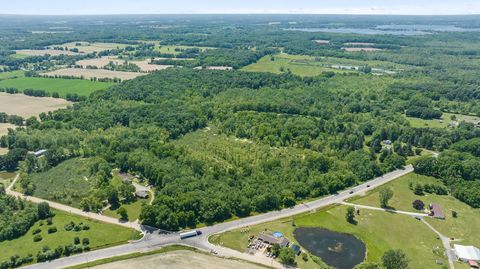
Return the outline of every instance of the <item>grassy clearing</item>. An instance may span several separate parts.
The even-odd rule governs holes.
[[[293,73],[297,75],[304,76],[317,76],[321,74],[326,71],[343,72],[353,72],[351,71],[334,69],[321,66],[319,63],[316,63],[314,57],[307,56],[293,55],[275,55],[275,60],[273,61],[271,60],[271,56],[265,56],[255,63],[241,69],[245,71],[258,72],[268,72],[278,74],[285,72],[289,70]]]
[[[454,125],[458,122],[464,121],[470,123],[476,123],[480,122],[480,117],[466,115],[447,113],[443,113],[441,119],[426,120],[417,118],[406,117],[412,127],[419,128],[446,128],[452,125]],[[456,116],[456,121],[452,120],[452,116]]]
[[[19,70],[15,71],[5,72],[0,72],[0,80],[15,78],[24,77],[24,72]]]
[[[447,220],[427,219],[436,229],[446,236],[455,238],[459,240],[459,244],[469,245],[470,244],[478,244],[480,241],[480,235],[476,227],[480,227],[480,209],[475,209],[449,195],[444,196],[432,194],[427,194],[420,196],[415,194],[409,188],[409,183],[416,184],[434,184],[443,185],[438,179],[411,173],[397,180],[392,182],[387,185],[394,189],[394,196],[389,204],[396,209],[410,211],[415,211],[412,206],[412,202],[417,199],[422,200],[425,204],[434,203],[438,203],[444,208]],[[374,206],[379,206],[378,190],[374,190],[368,196],[357,199],[355,203]],[[451,211],[455,211],[459,214],[457,218],[451,217]]]
[[[127,204],[122,204],[121,206],[125,208],[127,210],[129,221],[134,221],[138,219],[141,211],[142,205],[148,203],[148,199],[137,199],[137,200],[131,203]],[[114,210],[108,209],[103,211],[103,215],[104,215],[116,218],[120,218],[120,215],[116,213],[116,209]]]
[[[101,69],[94,69],[72,68],[65,68],[49,72],[44,74],[50,77],[61,76],[72,76],[77,78],[86,79],[84,80],[75,79],[74,81],[80,81],[93,82],[89,79],[96,78],[98,79],[103,78],[112,78],[110,79],[118,78],[122,80],[127,80],[135,78],[139,76],[146,75],[146,73],[132,72],[116,71]],[[109,86],[114,85],[108,82]]]
[[[177,55],[181,53],[181,51],[176,51],[176,49],[180,49],[183,50],[192,48],[196,48],[200,49],[201,52],[205,51],[209,49],[213,49],[214,48],[206,47],[189,46],[175,45],[161,45],[157,47],[155,47],[155,50],[160,52],[161,53]]]
[[[115,84],[114,83],[91,81],[88,80],[72,79],[48,78],[32,77],[25,77],[21,78],[9,79],[0,81],[0,87],[12,87],[16,88],[20,90],[31,89],[41,89],[51,93],[56,92],[60,94],[60,96],[65,97],[67,93],[75,93],[82,96],[87,96],[96,91],[99,90],[105,89]]]
[[[91,183],[85,179],[90,176],[88,165],[88,159],[75,158],[65,161],[45,172],[33,174],[29,175],[31,181],[36,187],[33,196],[77,207],[79,207],[80,201],[89,194]]]
[[[91,220],[59,211],[55,211],[55,215],[51,226],[56,226],[58,232],[49,235],[47,232],[49,226],[45,222],[39,221],[22,237],[9,241],[0,242],[0,263],[9,259],[10,256],[19,254],[22,258],[29,254],[36,255],[39,250],[40,252],[45,245],[53,249],[59,246],[64,246],[69,244],[73,244],[74,237],[85,238],[89,238],[92,250],[104,247],[116,245],[125,243],[129,240],[137,239],[141,238],[139,232],[132,229],[127,229],[116,225],[103,223]],[[63,226],[71,221],[78,223],[82,222],[91,228],[88,230],[76,232],[65,230]],[[41,229],[42,242],[33,242],[33,236],[32,231],[38,228]]]

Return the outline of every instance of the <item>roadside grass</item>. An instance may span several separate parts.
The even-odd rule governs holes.
[[[59,93],[61,97],[65,97],[69,93],[73,94],[75,93],[81,96],[87,96],[94,92],[98,90],[106,89],[115,84],[114,83],[93,81],[77,79],[46,78],[36,77],[22,77],[20,78],[8,79],[0,81],[0,87],[11,87],[16,88],[22,91],[26,89],[40,89],[50,93],[55,92]]]
[[[274,61],[271,60],[271,56],[268,55],[263,57],[255,63],[254,63],[241,69],[245,71],[256,72],[268,72],[278,74],[290,71],[294,74],[302,76],[317,76],[321,74],[326,71],[330,71],[343,73],[348,72],[354,72],[356,71],[334,69],[321,66],[320,63],[316,63],[313,57],[309,56],[293,55],[280,54],[282,55],[274,55]]]
[[[65,269],[78,269],[87,268],[119,261],[137,258],[147,256],[164,253],[173,251],[184,250],[198,252],[198,250],[192,247],[185,246],[179,245],[171,245],[173,246],[168,246],[160,248],[160,249],[148,252],[139,252],[118,256],[113,257],[99,260],[78,265],[69,267]]]
[[[109,224],[96,221],[59,211],[54,211],[55,215],[52,219],[54,223],[50,226],[44,221],[39,221],[33,225],[27,233],[21,237],[13,240],[0,242],[0,263],[7,260],[14,255],[18,255],[25,258],[29,253],[35,257],[38,252],[42,250],[44,246],[48,246],[51,250],[59,246],[63,246],[74,243],[74,238],[78,236],[81,240],[88,237],[90,241],[90,246],[92,250],[126,243],[130,240],[140,239],[141,235],[138,231],[118,226],[113,224]],[[77,224],[81,222],[88,225],[90,229],[77,232],[73,231],[66,231],[64,225],[72,221]],[[31,232],[38,228],[41,229],[40,235],[44,238],[39,242],[33,242],[34,235]],[[52,234],[47,233],[48,228],[53,226],[57,227],[57,232]]]
[[[411,181],[414,187],[417,184],[426,184],[424,183],[443,185],[441,181],[432,177],[423,176],[413,173],[411,173],[385,185],[391,187],[394,191],[394,195],[389,204],[396,209],[408,211],[416,211],[412,206],[412,202],[417,199],[421,200],[427,205],[430,203],[438,203],[443,207],[446,216],[446,220],[441,220],[430,218],[425,219],[441,233],[448,237],[452,237],[458,240],[456,243],[465,245],[476,244],[480,241],[480,235],[477,228],[480,227],[480,209],[475,209],[460,201],[450,195],[439,195],[426,193],[420,196],[415,194],[408,188]],[[379,206],[378,190],[373,190],[368,196],[359,198],[353,202],[363,205]],[[457,218],[452,217],[452,211],[457,211]]]
[[[24,71],[16,70],[18,71],[1,72],[0,73],[0,80],[16,78],[24,77]]]
[[[148,203],[148,199],[138,199],[137,197],[137,200],[131,203],[125,204],[122,203],[121,206],[125,208],[127,211],[129,221],[134,221],[138,219],[141,211],[142,205]],[[120,215],[116,213],[117,209],[113,210],[109,208],[109,209],[103,211],[102,214],[108,216],[113,217],[119,219]]]
[[[441,119],[437,119],[427,120],[417,118],[409,117],[405,117],[409,122],[412,127],[417,128],[445,128],[449,127],[449,125],[455,123],[450,117],[455,116],[457,120],[455,121],[459,122],[466,121],[464,122],[475,123],[480,122],[480,117],[473,116],[469,115],[465,115],[449,113],[443,113]]]
[[[84,178],[90,176],[88,165],[88,159],[74,158],[63,162],[45,172],[35,173],[29,175],[31,181],[36,187],[33,196],[57,202],[79,208],[81,200],[88,195],[92,184]]]

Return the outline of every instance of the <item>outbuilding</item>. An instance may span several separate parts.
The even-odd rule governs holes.
[[[33,154],[34,156],[38,158],[39,157],[43,156],[47,151],[46,149],[42,149],[42,150],[35,151]]]
[[[473,261],[477,263],[478,262],[480,261],[480,250],[477,248],[473,246],[469,246],[457,245],[455,243],[454,248],[455,252],[458,259],[459,260],[465,262]]]
[[[144,199],[148,198],[149,194],[148,191],[144,190],[138,190],[140,191],[136,191],[135,194],[138,198]]]

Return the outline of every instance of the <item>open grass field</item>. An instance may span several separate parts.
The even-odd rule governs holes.
[[[115,262],[97,266],[90,268],[99,269],[125,269],[129,268],[146,269],[188,269],[192,268],[199,269],[222,269],[226,268],[233,269],[242,269],[246,268],[257,269],[264,269],[266,267],[250,263],[243,261],[227,259],[218,257],[204,253],[185,250],[177,250],[168,252]]]
[[[15,125],[8,123],[0,123],[0,137],[7,134],[8,132],[9,127],[11,129],[15,129],[16,127]]]
[[[72,76],[80,78],[88,79],[95,78],[118,78],[123,80],[127,80],[135,78],[139,76],[145,75],[145,73],[131,72],[115,71],[100,69],[94,69],[72,68],[64,68],[66,69],[61,69],[49,72],[44,74],[48,76]]]
[[[122,208],[123,206],[127,211],[129,221],[134,221],[138,219],[139,218],[143,202],[144,203],[148,203],[148,199],[137,199],[135,202],[127,204],[122,204]],[[116,210],[107,209],[102,212],[103,214],[104,215],[120,219],[120,215],[116,213]]]
[[[22,94],[14,94],[0,93],[0,112],[4,112],[10,115],[17,115],[21,116],[25,118],[38,115],[43,112],[53,111],[59,109],[64,108],[72,104],[72,103],[63,99],[45,97],[43,98],[27,96]]]
[[[20,90],[31,89],[41,89],[51,93],[56,92],[60,94],[60,96],[65,97],[69,93],[75,93],[81,96],[88,96],[93,92],[98,90],[105,89],[115,84],[114,83],[106,82],[91,81],[76,79],[47,78],[37,77],[22,77],[24,78],[19,78],[4,80],[0,81],[0,87],[12,87],[16,88]]]
[[[74,237],[85,238],[89,238],[90,242],[90,246],[92,250],[104,247],[126,243],[127,241],[140,238],[139,232],[134,230],[121,227],[117,225],[102,223],[66,213],[58,211],[54,211],[53,224],[50,226],[55,226],[58,231],[52,234],[47,234],[48,226],[43,220],[38,222],[23,236],[13,240],[0,242],[0,263],[9,259],[13,255],[18,255],[24,257],[31,253],[34,257],[45,246],[49,246],[51,250],[59,246],[65,246],[74,242]],[[77,232],[73,231],[66,231],[63,226],[71,221],[77,224],[81,222],[88,225],[90,229]],[[38,242],[33,242],[33,236],[32,231],[38,228],[42,229],[41,230],[42,241]]]
[[[50,48],[57,47],[57,46],[66,47],[69,49],[77,48],[79,51],[79,53],[87,53],[98,52],[107,50],[118,49],[122,49],[128,46],[129,45],[117,43],[110,43],[92,42],[94,43],[86,42],[69,42],[71,43],[66,43],[59,45],[54,45],[50,46]],[[79,45],[76,44],[78,43]]]
[[[410,117],[406,117],[412,127],[419,128],[427,128],[425,127],[434,128],[446,128],[450,126],[454,126],[460,122],[464,121],[470,123],[476,123],[480,122],[480,117],[474,116],[457,114],[447,113],[443,113],[441,119],[437,119],[427,120],[416,118]],[[452,116],[456,116],[456,120],[452,120]]]
[[[343,72],[352,72],[354,71],[341,70],[325,67],[320,64],[322,63],[315,62],[314,57],[297,55],[290,55],[283,54],[279,55],[274,55],[275,60],[273,61],[271,60],[271,56],[265,56],[255,63],[254,63],[241,69],[245,71],[258,72],[268,72],[278,74],[285,72],[289,70],[294,74],[302,76],[317,76],[321,74],[326,71]]]
[[[89,194],[91,183],[88,178],[90,176],[88,164],[88,159],[75,158],[63,162],[45,172],[37,173],[29,175],[31,181],[36,187],[33,196],[73,206],[74,207],[79,207],[80,201]]]
[[[422,200],[425,204],[434,203],[439,203],[444,209],[446,216],[446,220],[428,219],[426,220],[444,235],[458,239],[460,244],[468,245],[469,244],[475,244],[479,247],[480,235],[477,228],[480,227],[480,209],[475,209],[449,195],[438,195],[432,194],[416,195],[409,188],[410,181],[415,186],[416,183],[425,184],[425,183],[443,185],[438,179],[411,173],[403,177],[388,184],[394,191],[394,195],[390,203],[391,206],[399,210],[412,211],[416,211],[412,206],[412,202],[417,199]],[[374,190],[368,196],[354,200],[355,203],[373,206],[379,206],[378,190]],[[452,210],[457,212],[457,218],[453,218],[451,214]]]
[[[15,78],[22,77],[24,76],[24,71],[18,70],[16,71],[4,72],[0,72],[0,80]]]
[[[64,55],[79,55],[79,53],[74,52],[70,51],[58,50],[53,49],[35,50],[23,49],[25,50],[18,50],[14,51],[17,53],[12,57],[17,58],[23,58],[31,56],[40,56],[49,55],[53,56]]]

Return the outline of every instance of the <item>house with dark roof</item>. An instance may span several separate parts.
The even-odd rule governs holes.
[[[281,246],[279,247],[287,247],[290,243],[290,241],[286,238],[282,236],[283,237],[274,237],[273,235],[267,234],[260,234],[257,239],[265,243],[272,245],[276,243],[277,243]]]

